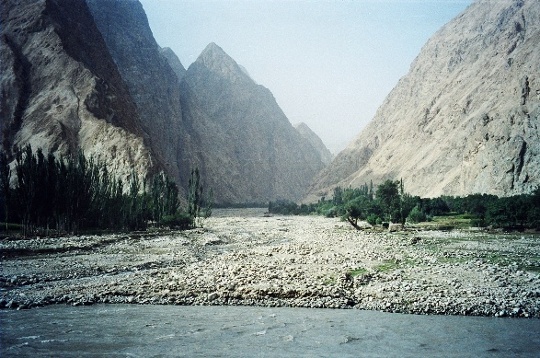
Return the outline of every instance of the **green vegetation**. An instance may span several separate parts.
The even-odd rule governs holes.
[[[360,276],[364,275],[368,273],[368,270],[364,268],[358,267],[360,268],[353,269],[348,272],[348,274],[352,277]]]
[[[395,181],[387,180],[374,191],[373,184],[366,184],[358,188],[335,188],[332,199],[321,198],[318,203],[297,205],[293,202],[287,201],[269,202],[269,213],[291,215],[301,215],[316,214],[331,217],[340,217],[350,223],[354,227],[360,230],[359,221],[366,221],[370,224],[387,226],[389,222],[403,224],[430,223],[424,226],[442,230],[458,228],[479,227],[502,228],[508,230],[540,229],[540,187],[532,193],[505,197],[483,194],[474,194],[463,197],[442,196],[438,198],[422,198],[405,193],[403,181]]]
[[[396,260],[386,260],[380,264],[379,264],[373,268],[377,272],[388,272],[398,268],[399,266],[399,262]]]
[[[0,211],[5,223],[6,231],[14,228],[13,223],[21,223],[20,230],[23,235],[39,233],[47,235],[52,232],[77,232],[84,230],[104,229],[111,230],[145,230],[149,224],[187,229],[194,226],[198,217],[202,216],[206,217],[211,214],[211,206],[203,198],[203,193],[198,170],[192,171],[192,178],[189,185],[188,208],[186,212],[180,210],[179,193],[177,186],[162,173],[141,181],[134,171],[126,181],[115,177],[114,173],[110,172],[104,163],[86,158],[82,152],[71,158],[57,158],[50,154],[46,157],[40,148],[33,154],[32,147],[28,146],[15,152],[14,166],[10,167],[8,159],[4,153],[0,157],[1,176],[0,181]]]

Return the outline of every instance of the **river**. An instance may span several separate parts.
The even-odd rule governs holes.
[[[540,353],[540,319],[521,319],[451,316],[422,316],[384,313],[376,311],[253,307],[116,305],[70,306],[59,305],[23,310],[0,310],[1,357],[184,357],[445,357],[538,357]]]

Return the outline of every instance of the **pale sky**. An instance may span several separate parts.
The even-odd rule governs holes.
[[[438,29],[465,9],[473,0],[232,0],[141,0],[155,38],[160,46],[172,48],[187,69],[210,42],[214,42],[247,70],[255,81],[269,89],[292,124],[304,122],[318,135],[335,155],[352,140],[372,118],[388,93],[406,73],[423,45]]]

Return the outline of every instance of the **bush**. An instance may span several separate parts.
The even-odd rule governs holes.
[[[194,219],[189,213],[181,212],[174,215],[170,215],[164,216],[160,224],[164,226],[167,226],[171,228],[177,228],[183,230],[193,228],[194,224]]]
[[[324,216],[328,218],[333,218],[338,216],[338,208],[334,206],[328,209],[324,212]]]
[[[427,219],[426,215],[417,205],[412,209],[407,218],[407,221],[412,223],[416,223],[425,222]]]
[[[379,216],[375,214],[369,214],[366,219],[369,224],[372,225],[380,224],[381,222],[381,220]]]

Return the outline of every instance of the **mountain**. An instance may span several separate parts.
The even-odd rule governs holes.
[[[416,195],[430,197],[442,195],[464,195],[472,193],[489,193],[504,196],[530,192],[540,184],[540,139],[539,135],[540,89],[540,2],[535,0],[481,0],[472,4],[462,13],[438,31],[424,46],[411,66],[408,74],[401,79],[382,104],[371,122],[349,146],[315,179],[310,191],[311,200],[328,193],[336,186],[357,186],[372,181],[376,183],[389,179],[403,179],[406,191]]]
[[[183,117],[187,125],[188,140],[193,146],[198,145],[199,151],[193,153],[194,162],[200,169],[207,182],[208,187],[212,188],[217,202],[264,202],[277,199],[299,199],[304,194],[311,180],[324,166],[318,153],[292,126],[268,89],[255,83],[243,69],[217,45],[212,43],[208,45],[198,58],[188,69],[181,83]]]
[[[0,138],[2,150],[11,155],[14,147],[30,144],[35,148],[40,147],[47,153],[70,155],[81,149],[88,155],[92,155],[106,161],[115,170],[117,175],[126,177],[134,170],[142,177],[160,165],[148,144],[148,138],[140,122],[138,110],[109,53],[102,37],[85,2],[81,0],[68,0],[28,1],[6,0],[1,3],[0,80],[2,97],[0,112],[2,134]]]
[[[332,160],[334,156],[332,154],[324,144],[322,140],[306,124],[302,122],[295,126],[295,128],[304,139],[306,139],[319,154],[322,161],[324,165],[328,165]]]
[[[181,191],[186,191],[191,168],[199,167],[205,187],[213,189],[216,201],[223,203],[263,202],[280,198],[297,199],[304,194],[314,176],[324,166],[318,153],[291,125],[268,89],[256,84],[242,68],[216,45],[210,45],[187,71],[172,50],[159,47],[153,36],[141,4],[134,0],[6,0],[1,3],[0,82],[2,97],[0,109],[2,134],[0,146],[13,160],[14,148],[28,144],[56,155],[71,155],[81,150],[102,160],[120,177],[126,178],[135,170],[140,177],[163,170],[179,184]]]
[[[103,37],[107,48],[122,77],[137,108],[142,127],[148,135],[150,145],[158,158],[165,164],[167,173],[180,184],[187,183],[189,172],[183,165],[187,160],[191,148],[187,148],[182,141],[184,133],[184,125],[182,119],[179,84],[176,74],[154,38],[142,5],[138,1],[130,0],[86,0],[96,24]]]
[[[167,47],[160,49],[160,52],[164,57],[167,61],[170,67],[172,68],[178,79],[178,80],[182,80],[186,72],[186,70],[173,50]]]

